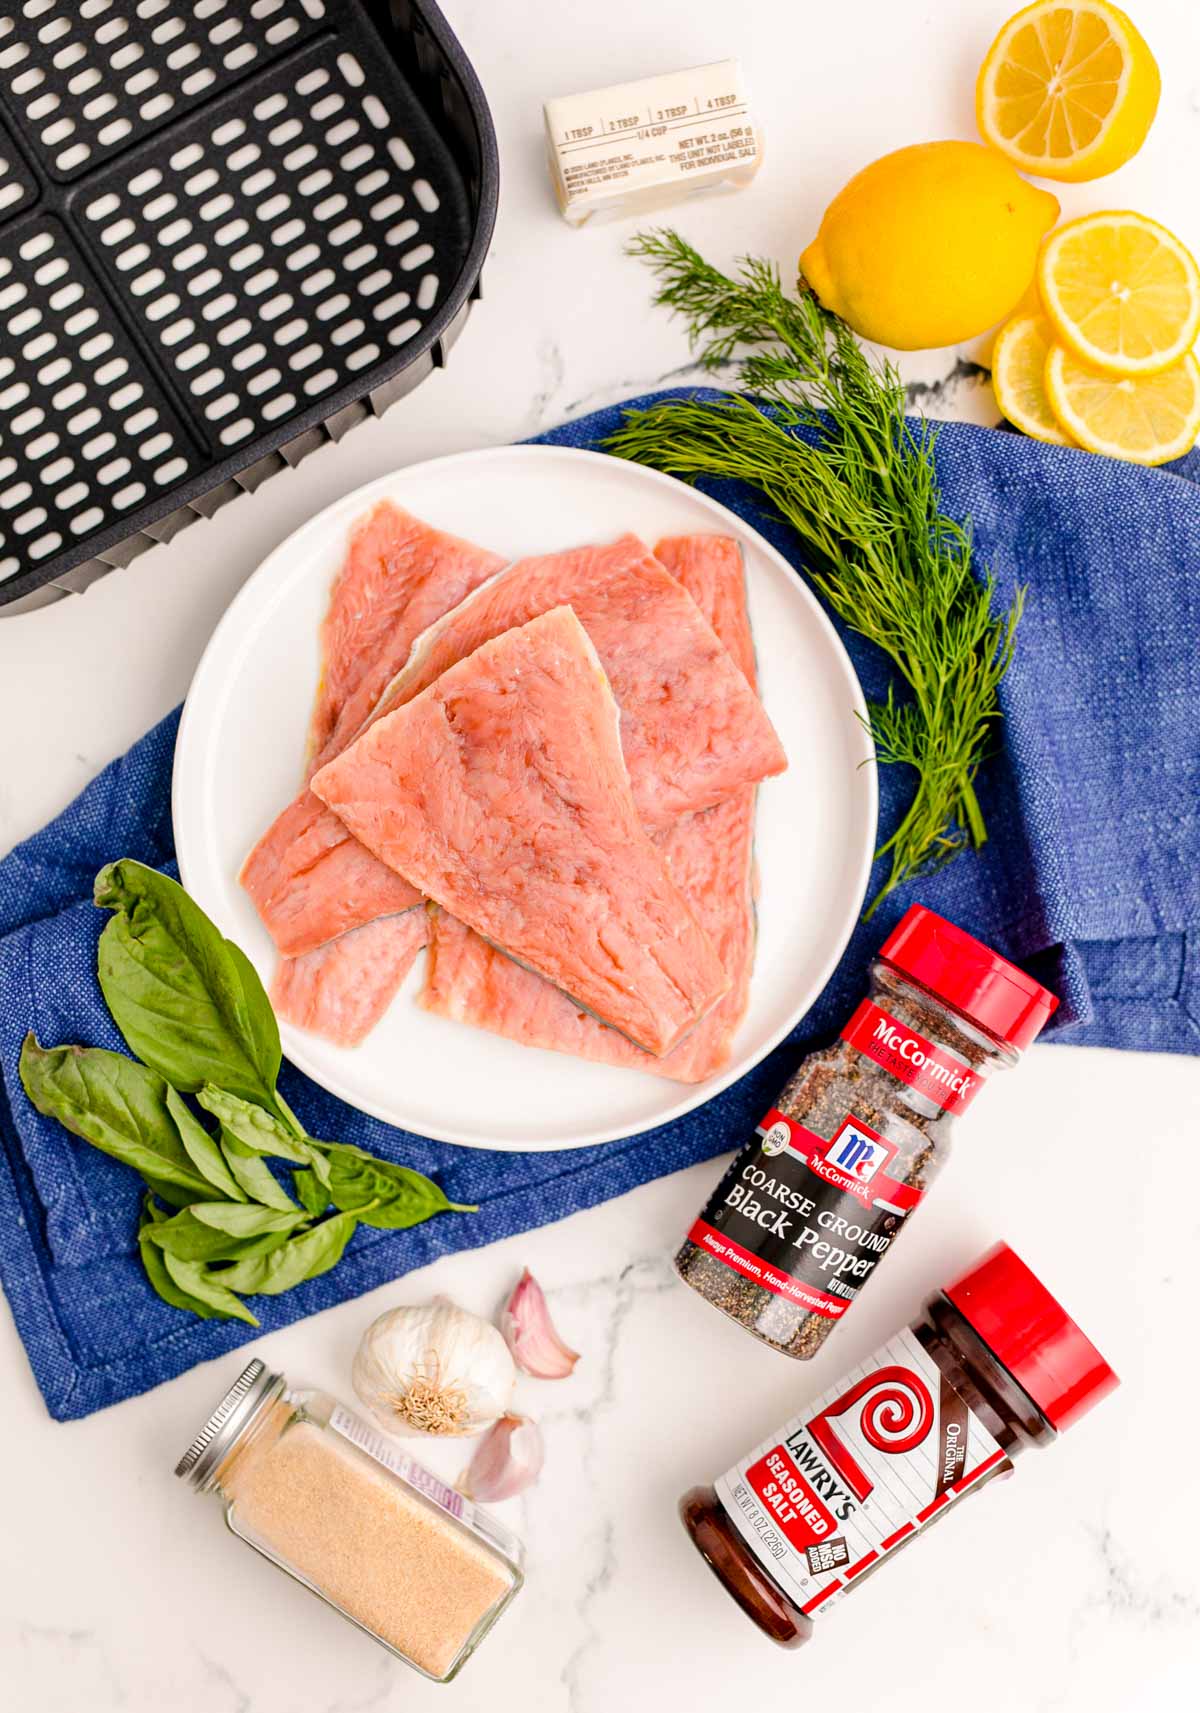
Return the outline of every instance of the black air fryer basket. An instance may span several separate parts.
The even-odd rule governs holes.
[[[86,585],[389,405],[441,365],[474,300],[496,210],[497,158],[491,120],[476,76],[431,0],[28,0],[0,15],[0,612],[30,608]]]

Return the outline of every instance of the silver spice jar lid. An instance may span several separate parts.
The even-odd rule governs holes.
[[[264,1403],[281,1395],[284,1389],[283,1376],[269,1372],[261,1360],[255,1358],[246,1367],[219,1403],[175,1467],[175,1475],[189,1480],[199,1490],[203,1490],[210,1477]]]

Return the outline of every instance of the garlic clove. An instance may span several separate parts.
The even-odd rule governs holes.
[[[531,1376],[546,1379],[566,1378],[572,1373],[580,1356],[564,1343],[553,1326],[543,1290],[526,1268],[510,1297],[501,1316],[501,1328],[508,1346],[520,1369]]]
[[[480,1442],[461,1483],[462,1489],[468,1497],[486,1503],[507,1499],[522,1493],[535,1482],[543,1466],[544,1447],[540,1429],[533,1419],[514,1413],[507,1413],[495,1423]]]
[[[352,1379],[356,1394],[386,1431],[396,1434],[422,1433],[441,1436],[464,1436],[482,1432],[508,1408],[516,1378],[514,1362],[503,1337],[491,1323],[439,1296],[429,1305],[399,1307],[378,1317],[366,1331],[354,1360]]]

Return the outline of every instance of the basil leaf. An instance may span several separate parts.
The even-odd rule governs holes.
[[[143,1226],[139,1234],[139,1248],[145,1272],[153,1289],[169,1305],[192,1313],[203,1319],[216,1318],[218,1311],[206,1303],[184,1291],[177,1285],[167,1270],[162,1252],[147,1238],[152,1227]]]
[[[97,906],[117,912],[101,934],[98,961],[99,982],[108,1008],[133,1052],[180,1090],[195,1091],[207,1082],[218,1083],[249,1100],[273,1107],[281,1053],[277,1023],[261,982],[244,954],[225,938],[179,885],[157,871],[128,859],[109,864],[97,875],[94,895]]]
[[[243,1239],[206,1225],[196,1218],[192,1209],[186,1209],[167,1220],[143,1228],[148,1241],[158,1248],[185,1260],[205,1261],[234,1260],[267,1253],[281,1246],[288,1240],[292,1226],[268,1231],[257,1237]]]
[[[204,1304],[222,1318],[236,1318],[256,1327],[261,1323],[228,1287],[218,1280],[203,1262],[184,1260],[163,1251],[163,1259],[165,1270],[180,1291]]]
[[[225,1133],[234,1136],[244,1148],[259,1154],[277,1156],[297,1165],[311,1167],[323,1181],[327,1181],[329,1168],[323,1154],[304,1137],[298,1137],[275,1116],[258,1106],[210,1083],[197,1092],[198,1103],[219,1120]]]
[[[34,1107],[107,1154],[135,1168],[147,1178],[210,1199],[213,1187],[195,1168],[183,1146],[168,1104],[168,1087],[154,1071],[119,1054],[102,1049],[69,1046],[44,1050],[32,1033],[26,1036],[18,1065],[23,1086]]]
[[[316,1218],[322,1215],[330,1203],[329,1191],[322,1183],[314,1171],[306,1169],[295,1172],[293,1176],[293,1188],[298,1199],[311,1217]]]
[[[292,1239],[269,1256],[236,1262],[219,1276],[232,1289],[248,1294],[279,1294],[306,1280],[320,1275],[337,1264],[358,1222],[352,1213],[339,1213],[307,1232]]]
[[[149,1243],[158,1250],[168,1252],[182,1260],[201,1261],[237,1258],[238,1246],[225,1235],[202,1225],[193,1218],[190,1209],[185,1209],[170,1219],[145,1228],[139,1234],[139,1244]]]
[[[245,1192],[233,1177],[216,1141],[203,1127],[174,1088],[167,1084],[166,1093],[166,1104],[178,1130],[182,1144],[193,1165],[220,1194],[234,1201],[245,1201]]]
[[[277,1181],[261,1154],[243,1145],[235,1136],[223,1130],[221,1140],[222,1152],[232,1174],[252,1200],[282,1212],[296,1211],[296,1205]]]
[[[169,1205],[178,1209],[184,1209],[196,1201],[210,1199],[214,1186],[208,1185],[203,1192],[188,1190],[143,1173],[143,1181],[151,1192],[161,1200]]]
[[[306,1217],[302,1209],[296,1208],[289,1212],[277,1211],[245,1203],[209,1202],[193,1205],[188,1211],[202,1224],[237,1238],[247,1238],[281,1230],[290,1231]]]
[[[326,1191],[326,1206],[328,1203],[328,1190],[331,1179],[331,1166],[326,1154],[318,1143],[310,1142],[306,1144],[309,1154],[308,1165],[316,1178]]]
[[[337,1146],[331,1152],[331,1196],[338,1209],[357,1212],[363,1223],[376,1228],[406,1229],[444,1211],[474,1212],[474,1208],[451,1203],[437,1184],[423,1174],[393,1163],[361,1156],[359,1152]]]

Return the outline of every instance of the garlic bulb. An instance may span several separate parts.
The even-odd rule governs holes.
[[[395,1308],[376,1319],[365,1333],[354,1361],[352,1377],[356,1394],[388,1432],[459,1436],[478,1433],[501,1416],[509,1404],[515,1380],[515,1367],[504,1338],[492,1324],[439,1296],[428,1306]]]

